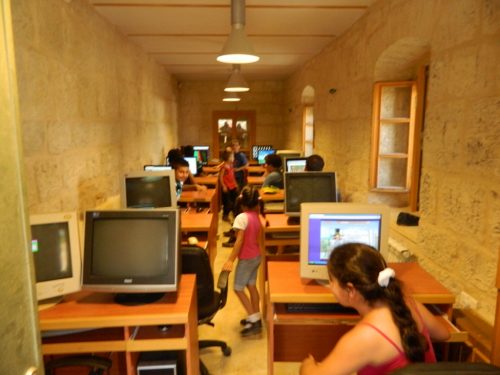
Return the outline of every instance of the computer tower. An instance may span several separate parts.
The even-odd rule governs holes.
[[[175,352],[142,352],[137,363],[137,375],[180,375],[177,369],[177,356]]]

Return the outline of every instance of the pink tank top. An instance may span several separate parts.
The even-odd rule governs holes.
[[[382,375],[387,374],[397,369],[402,368],[411,363],[407,358],[404,352],[397,344],[378,328],[369,323],[360,323],[370,326],[386,339],[389,343],[395,347],[398,353],[393,359],[383,364],[376,366],[369,365],[359,370],[357,375]],[[430,337],[427,328],[423,325],[422,333],[427,341],[428,347],[424,359],[425,363],[432,363],[436,362],[436,358]],[[416,309],[417,313],[421,321],[420,312]]]
[[[261,226],[258,213],[254,211],[245,211],[237,216],[233,224],[234,229],[244,230],[244,237],[242,246],[239,255],[239,259],[252,259],[260,255],[259,239]],[[246,220],[245,220],[239,215],[246,216]]]

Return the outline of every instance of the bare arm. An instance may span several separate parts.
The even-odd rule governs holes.
[[[440,321],[421,303],[415,300],[415,305],[419,312],[422,318],[424,324],[427,329],[432,340],[441,341],[445,341],[450,337],[450,333],[445,325]]]
[[[222,268],[223,270],[232,271],[234,261],[238,256],[240,252],[243,242],[244,235],[244,231],[240,230],[236,230],[236,240],[234,244],[233,249],[231,253]]]

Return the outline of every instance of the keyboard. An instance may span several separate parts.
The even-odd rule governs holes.
[[[337,303],[287,303],[286,308],[287,312],[292,313],[308,313],[315,314],[313,313],[324,314],[343,314],[358,315],[358,313],[355,309],[343,306]]]

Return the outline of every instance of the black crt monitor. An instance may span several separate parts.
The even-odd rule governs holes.
[[[194,153],[194,157],[203,165],[207,165],[209,160],[210,154],[209,155],[210,149],[211,148],[207,145],[195,145],[194,147],[193,145]]]
[[[33,255],[35,271],[37,299],[39,303],[39,310],[48,307],[60,301],[64,295],[81,290],[81,260],[80,243],[78,229],[78,220],[76,211],[58,213],[30,215],[31,237],[31,250]]]
[[[149,165],[144,165],[144,168],[142,168],[146,171],[161,171],[172,170],[172,166],[168,165],[159,165],[147,164]]]
[[[198,172],[197,163],[197,159],[194,157],[184,157],[184,159],[188,162],[189,166],[189,169],[192,175],[196,175]]]
[[[267,149],[265,150],[259,150],[257,154],[257,156],[258,164],[262,165],[265,164],[265,158],[266,156],[271,154],[275,154],[275,150],[273,149]]]
[[[285,168],[285,172],[301,172],[305,171],[306,164],[307,160],[307,158],[303,157],[293,157],[291,158],[286,158],[284,164]]]
[[[291,217],[297,218],[296,221],[299,221],[300,215],[300,207],[301,203],[312,202],[337,202],[336,187],[336,176],[334,172],[284,172],[284,192],[285,214]]]
[[[166,170],[164,171],[151,171],[131,172],[124,175],[121,182],[122,189],[121,198],[122,208],[150,208],[177,207],[175,175],[175,170]]]
[[[390,221],[390,211],[388,207],[383,205],[351,203],[302,203],[301,208],[300,251],[300,274],[302,278],[317,280],[321,282],[328,281],[327,263],[331,252],[341,245],[354,242],[364,243],[371,246],[381,252],[382,256],[387,259],[388,244]]]
[[[115,298],[118,303],[127,304],[138,304],[152,302],[158,299],[166,292],[177,292],[180,271],[179,267],[180,219],[179,209],[175,208],[168,209],[142,210],[133,209],[101,211],[87,211],[85,215],[85,234],[82,279],[82,289],[99,292],[118,293]]]
[[[273,149],[273,146],[271,145],[253,145],[251,151],[252,152],[251,157],[254,160],[258,160],[258,154],[259,150],[269,150]]]

